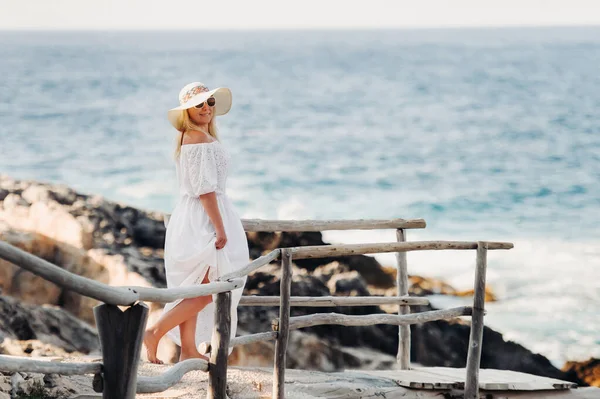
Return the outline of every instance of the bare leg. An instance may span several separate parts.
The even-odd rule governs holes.
[[[163,362],[156,357],[157,348],[160,340],[168,331],[190,319],[190,315],[195,315],[197,318],[197,313],[201,311],[204,307],[212,301],[212,296],[207,296],[184,299],[175,307],[161,317],[154,326],[146,330],[144,337],[144,343],[147,349],[148,360],[153,363],[162,364]]]
[[[208,358],[199,353],[197,349],[196,336],[197,318],[199,314],[196,313],[178,326],[180,326],[181,344],[181,349],[179,361],[181,361],[192,358],[198,358],[208,360]],[[208,281],[208,272],[203,279],[202,284],[210,282]]]
[[[196,335],[197,318],[197,314],[196,314],[190,318],[181,324],[180,323],[181,340],[182,344],[181,349],[179,360],[180,361],[186,360],[192,358],[198,358],[203,359],[208,361],[208,357],[205,356],[199,353],[197,349],[196,340],[195,333]]]

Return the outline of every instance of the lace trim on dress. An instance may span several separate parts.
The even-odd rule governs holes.
[[[196,145],[184,145],[189,148],[184,153],[184,163],[188,170],[188,178],[195,195],[200,195],[216,191],[224,194],[228,168],[229,157],[222,146],[218,145],[211,145],[215,143],[199,143]]]

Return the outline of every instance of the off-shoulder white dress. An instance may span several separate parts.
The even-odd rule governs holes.
[[[224,146],[218,140],[213,142],[183,145],[176,166],[179,191],[178,201],[167,223],[164,259],[167,284],[168,288],[200,284],[207,273],[210,281],[214,281],[219,277],[247,265],[249,261],[248,243],[240,218],[233,204],[226,194],[226,184],[230,155]],[[198,196],[215,191],[217,200],[227,237],[227,243],[220,251],[215,248],[216,235],[215,229]],[[217,296],[213,294],[213,301],[197,314],[196,346],[206,341],[210,342],[214,323],[214,302]],[[231,302],[231,338],[235,337],[237,326],[237,307],[242,294],[243,287],[232,291]],[[179,326],[166,333],[177,345],[181,345]],[[166,304],[163,312],[167,312],[182,301],[181,300]]]

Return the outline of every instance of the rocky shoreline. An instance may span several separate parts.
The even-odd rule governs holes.
[[[99,196],[82,194],[64,186],[12,179],[7,176],[0,176],[0,239],[78,274],[112,285],[166,286],[163,263],[164,226],[162,213],[145,211],[107,200]],[[99,355],[92,311],[97,302],[62,289],[0,259],[0,353],[40,356],[61,356],[66,353]],[[364,327],[320,326],[292,332],[287,367],[323,371],[339,371],[347,368],[380,370],[393,368],[398,341],[398,327],[381,325]],[[374,258],[359,255],[332,259],[307,259],[294,262],[294,279],[292,283],[292,295],[312,296],[327,295],[394,295],[395,270],[382,267]],[[575,382],[581,385],[600,385],[598,360],[567,364],[563,370],[554,367],[546,358],[502,337],[498,332],[485,328],[481,367],[513,370]],[[465,367],[469,327],[463,320],[434,322],[413,326],[411,357],[413,362],[426,366]],[[274,248],[305,245],[324,245],[321,233],[247,233],[251,256],[255,258]],[[269,331],[271,319],[276,317],[277,309],[270,307],[239,307],[239,334]],[[249,275],[244,293],[248,295],[279,295],[279,264],[272,264]],[[234,349],[229,363],[238,366],[271,366],[273,356],[273,343],[260,343]],[[434,293],[464,295],[443,282],[411,276],[410,295],[428,295]],[[355,307],[325,308],[320,310],[354,314],[393,312],[394,307]],[[159,357],[170,362],[178,358],[177,347],[164,339],[159,348]],[[315,313],[315,308],[293,308],[292,315]],[[150,322],[159,315],[160,304],[151,304]],[[488,292],[488,300],[494,300],[493,293]]]

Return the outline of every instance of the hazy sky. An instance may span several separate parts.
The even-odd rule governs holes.
[[[210,1],[190,0],[0,0],[0,29],[233,29],[330,28],[425,27],[496,26],[600,25],[600,0],[362,0],[214,0]]]

